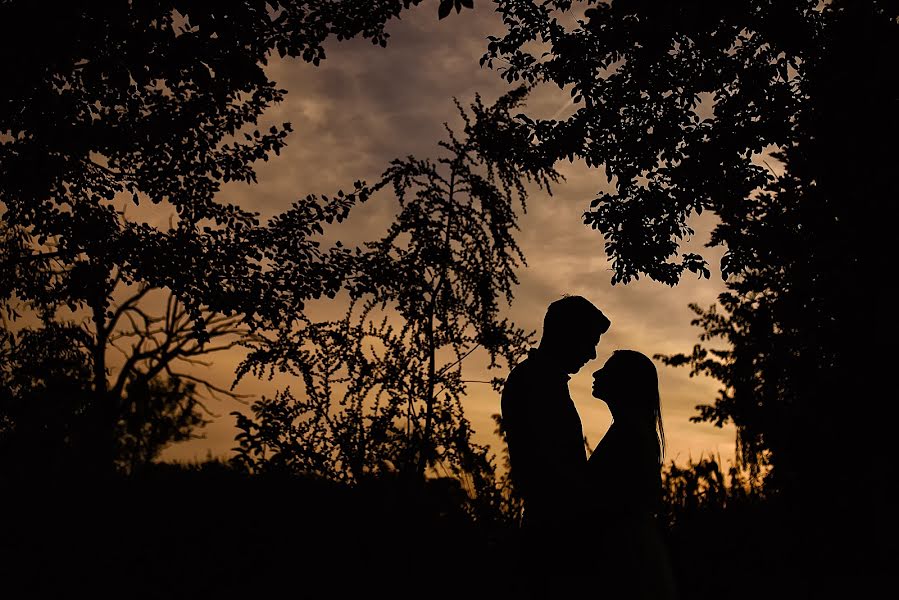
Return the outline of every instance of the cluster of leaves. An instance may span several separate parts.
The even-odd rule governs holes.
[[[63,465],[55,464],[67,457],[77,463],[76,450],[84,447],[87,416],[90,404],[90,389],[85,389],[84,382],[90,382],[91,364],[78,349],[77,341],[83,336],[78,328],[52,324],[39,330],[25,329],[16,333],[0,328],[0,454],[4,459],[4,471],[24,461],[24,465],[37,464],[51,472]]]
[[[474,5],[473,0],[441,0],[438,9],[438,18],[441,19],[448,17],[454,7],[456,12],[460,13],[463,7],[473,9]]]
[[[566,28],[556,17],[574,10],[572,1],[535,3],[527,0],[501,0],[496,3],[509,32],[491,39],[482,63],[500,65],[502,75],[509,81],[547,82],[570,91],[576,110],[567,120],[526,120],[535,137],[536,152],[553,159],[580,159],[590,166],[602,166],[617,188],[613,194],[599,193],[585,216],[585,222],[605,236],[607,253],[613,262],[615,282],[627,282],[643,274],[673,286],[685,270],[709,276],[706,261],[691,252],[674,261],[681,241],[693,234],[687,220],[692,214],[738,204],[769,180],[765,169],[748,160],[770,145],[788,145],[795,141],[795,118],[807,93],[803,88],[804,70],[824,19],[816,1],[784,2],[748,0],[720,3],[697,1],[662,4],[638,0],[576,3],[590,6],[572,29]],[[528,42],[538,42],[550,50],[539,56],[529,50]],[[728,272],[739,271],[741,264],[729,262]]]
[[[524,208],[528,180],[546,189],[560,177],[553,169],[527,169],[515,161],[515,154],[500,151],[521,130],[510,113],[524,100],[525,91],[517,88],[487,108],[477,98],[470,115],[460,108],[465,136],[460,138],[448,129],[448,138],[440,144],[447,154],[434,162],[410,157],[392,162],[373,192],[391,190],[400,210],[384,236],[346,254],[346,288],[352,303],[343,319],[282,330],[278,336],[256,346],[240,373],[270,374],[279,369],[303,378],[304,395],[301,399],[286,391],[254,404],[252,417],[238,414],[238,461],[252,470],[286,469],[355,482],[388,471],[419,479],[429,473],[450,475],[464,482],[470,495],[495,494],[493,467],[486,448],[472,442],[472,430],[460,402],[469,384],[463,377],[463,362],[478,349],[486,351],[493,369],[501,356],[509,367],[520,361],[532,337],[499,315],[502,302],[511,302],[517,267],[525,260],[514,238],[517,204]]]
[[[497,507],[495,511],[503,516],[504,521],[514,526],[520,525],[524,506],[523,499],[515,487],[511,473],[512,472],[510,456],[508,448],[508,433],[500,414],[493,414],[492,418],[496,425],[495,434],[502,442],[502,465],[497,471],[492,499],[493,505]]]
[[[307,321],[298,331],[259,348],[250,362],[244,364],[239,375],[252,369],[260,374],[274,365],[303,381],[303,394],[297,398],[288,388],[270,399],[263,399],[253,405],[254,420],[237,412],[240,446],[237,461],[254,471],[298,472],[353,483],[396,472],[414,472],[417,461],[417,447],[413,439],[413,428],[419,425],[417,399],[422,396],[427,384],[420,350],[408,325],[398,329],[388,323],[387,315],[377,320],[372,314],[376,307],[353,303],[344,317],[337,321],[317,323]],[[436,378],[457,384],[444,391],[445,398],[436,408],[434,437],[443,443],[439,455],[447,465],[462,464],[462,454],[468,451],[468,422],[463,415],[458,393],[459,370],[435,373]]]
[[[133,474],[154,462],[165,448],[176,443],[200,437],[197,433],[210,422],[196,382],[176,376],[158,376],[151,379],[144,378],[129,385],[123,396],[125,401],[117,423],[116,432],[116,464],[122,471]]]

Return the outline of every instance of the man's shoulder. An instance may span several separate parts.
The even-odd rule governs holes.
[[[532,357],[528,357],[514,367],[507,378],[505,383],[504,390],[513,390],[520,387],[532,385],[536,381],[541,379],[541,371],[540,367]]]
[[[543,365],[532,357],[528,357],[513,368],[506,380],[502,393],[501,404],[503,414],[506,415],[511,412],[517,412],[523,410],[537,402],[552,391],[547,372]]]

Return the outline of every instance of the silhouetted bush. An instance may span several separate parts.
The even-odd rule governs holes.
[[[505,558],[485,531],[477,527],[464,510],[462,489],[454,482],[441,479],[416,483],[385,477],[354,486],[294,475],[248,475],[219,461],[188,465],[160,464],[147,469],[141,476],[97,482],[59,479],[13,488],[0,522],[0,576],[10,597],[55,597],[114,592],[116,596],[134,598],[242,596],[260,598],[286,593],[296,598],[341,597],[479,597],[479,589],[492,596],[501,584]]]
[[[799,548],[797,532],[790,522],[786,508],[779,498],[766,492],[760,476],[746,467],[732,466],[724,472],[718,459],[704,457],[680,466],[670,463],[663,472],[663,509],[659,516],[664,525],[681,598],[699,600],[710,599],[803,598],[807,587],[803,573],[791,567]]]
[[[220,460],[189,464],[154,464],[138,476],[97,481],[69,478],[32,482],[26,487],[5,482],[9,501],[0,520],[0,573],[6,590],[19,590],[29,597],[70,595],[108,590],[133,598],[240,596],[261,597],[287,593],[292,597],[509,598],[508,575],[517,565],[517,525],[512,521],[479,521],[471,517],[468,497],[456,480],[444,478],[422,481],[385,475],[353,485],[291,474],[251,475]],[[662,514],[682,599],[805,598],[805,582],[797,565],[800,547],[784,504],[747,483],[738,469],[724,474],[715,460],[703,459],[680,467],[668,466],[664,476],[666,505]],[[602,579],[597,575],[596,594],[602,594]]]

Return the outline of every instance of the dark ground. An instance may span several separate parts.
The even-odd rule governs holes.
[[[457,490],[438,484],[414,487],[387,480],[353,488],[306,478],[243,475],[217,462],[189,468],[161,464],[140,477],[100,482],[58,477],[51,481],[3,482],[0,531],[0,598],[118,597],[123,598],[516,598],[509,579],[515,565],[517,531],[507,525],[474,524],[462,509]],[[682,600],[832,597],[841,588],[809,582],[816,566],[809,561],[809,546],[791,526],[790,514],[770,503],[749,503],[726,508],[682,513],[667,535]],[[864,573],[833,574],[849,592]],[[603,598],[600,580],[594,598]]]
[[[0,576],[9,598],[108,596],[127,598],[218,597],[342,598],[346,597],[441,598],[503,597],[504,573],[509,569],[509,533],[474,526],[442,493],[385,483],[352,489],[325,482],[292,478],[248,477],[223,470],[196,472],[163,469],[139,479],[100,484],[70,481],[5,484],[5,507],[0,531]]]

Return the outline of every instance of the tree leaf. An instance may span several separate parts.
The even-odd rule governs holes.
[[[438,18],[442,19],[448,16],[452,10],[453,4],[453,0],[441,0],[438,10]]]

